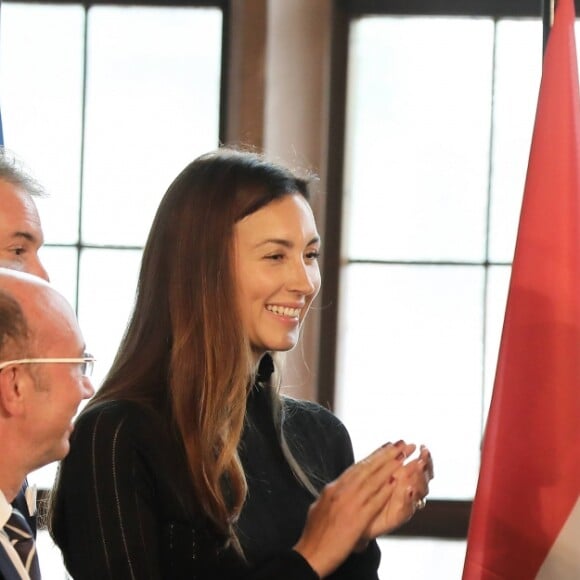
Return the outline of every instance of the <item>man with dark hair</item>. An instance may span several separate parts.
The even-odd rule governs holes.
[[[32,532],[21,512],[11,504],[19,492],[28,473],[50,462],[62,459],[68,452],[73,418],[81,401],[92,396],[94,390],[89,378],[94,358],[85,352],[85,344],[74,313],[67,301],[48,283],[34,276],[0,267],[0,579],[37,580],[40,576]]]

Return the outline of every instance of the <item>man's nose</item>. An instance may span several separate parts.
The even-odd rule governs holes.
[[[83,377],[82,382],[82,399],[88,399],[92,397],[94,395],[95,391],[94,387],[89,377]]]
[[[28,269],[29,273],[37,276],[49,282],[50,281],[49,276],[46,270],[40,260],[38,256],[36,256],[32,263],[30,268]]]

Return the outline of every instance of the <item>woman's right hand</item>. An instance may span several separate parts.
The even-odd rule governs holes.
[[[303,532],[294,549],[302,555],[322,579],[338,567],[355,548],[366,532],[388,503],[395,489],[394,473],[402,466],[404,461],[415,449],[415,445],[401,441],[394,445],[389,443],[377,450],[365,459],[352,465],[338,478],[326,486],[317,500],[311,505]]]
[[[382,535],[389,533],[403,524],[412,517],[416,510],[423,506],[424,498],[429,494],[429,482],[434,477],[433,468],[433,462],[430,452],[425,446],[421,446],[418,457],[405,463],[394,473],[395,485],[390,498],[384,509],[373,522],[362,538],[360,544],[365,547],[370,540]]]

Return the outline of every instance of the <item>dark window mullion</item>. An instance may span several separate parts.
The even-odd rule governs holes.
[[[516,15],[522,17],[542,17],[542,6],[540,0],[424,0],[336,0],[339,7],[352,17],[367,15],[387,15],[432,16],[441,15],[445,16],[502,17],[508,17]],[[576,0],[577,13],[580,7],[580,0]]]
[[[80,280],[81,254],[84,247],[83,240],[82,219],[84,211],[83,197],[84,183],[84,171],[86,124],[87,81],[88,77],[88,72],[87,68],[88,60],[88,8],[85,6],[84,15],[83,46],[83,68],[82,87],[81,110],[80,160],[79,177],[79,192],[77,250],[76,281],[76,288],[75,309],[78,316],[79,310]]]
[[[488,171],[488,183],[486,217],[485,258],[483,295],[482,322],[482,367],[481,390],[481,410],[480,423],[482,436],[484,431],[485,404],[486,365],[487,345],[487,307],[489,295],[489,272],[490,264],[489,257],[491,222],[493,167],[494,137],[495,101],[496,70],[497,52],[497,32],[498,20],[496,19],[494,23],[493,39],[492,70],[490,120]],[[510,266],[512,263],[503,263],[502,265]]]

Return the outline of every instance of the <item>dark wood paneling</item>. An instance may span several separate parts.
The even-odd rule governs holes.
[[[472,505],[472,501],[434,500],[428,500],[425,508],[415,513],[414,517],[401,527],[390,534],[391,536],[416,537],[435,537],[445,539],[465,539],[467,534]]]
[[[451,15],[486,16],[500,17],[517,15],[521,16],[538,17],[542,16],[542,0],[394,0],[337,0],[338,6],[349,14],[356,16],[374,14]]]

